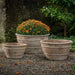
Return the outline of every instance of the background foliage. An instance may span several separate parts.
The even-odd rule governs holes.
[[[69,35],[70,34],[71,36],[71,30],[73,32],[75,28],[75,8],[74,10],[75,6],[75,0],[46,0],[46,1],[48,5],[43,6],[43,8],[41,9],[44,13],[46,17],[50,17],[52,20],[52,22],[56,21],[60,21],[64,27],[64,36],[67,36],[67,33]]]
[[[5,0],[6,2],[6,21],[5,32],[6,42],[16,42],[16,38],[15,34],[16,32],[16,28],[19,23],[21,23],[26,20],[30,19],[34,19],[39,20],[46,24],[50,26],[51,30],[51,34],[58,35],[59,35],[63,36],[64,34],[63,35],[64,29],[64,23],[67,26],[66,31],[67,36],[75,35],[75,18],[74,20],[75,16],[75,0]],[[42,7],[42,11],[40,10]],[[43,11],[44,13],[41,12]]]

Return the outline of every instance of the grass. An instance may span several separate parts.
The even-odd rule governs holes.
[[[73,43],[72,44],[71,50],[73,50],[71,51],[75,50],[75,36],[65,37],[58,36],[54,35],[52,35],[48,38],[51,39],[61,39],[72,40]]]

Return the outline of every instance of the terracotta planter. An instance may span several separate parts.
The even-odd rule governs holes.
[[[47,39],[48,39],[49,34],[47,35],[24,35],[16,34],[17,39],[18,43],[26,43],[28,46],[26,52],[27,53],[42,53],[41,49],[41,45],[40,40]]]
[[[67,59],[67,58],[69,55],[70,50],[72,42],[73,41],[68,40],[64,40],[60,39],[62,40],[56,39],[57,40],[52,39],[54,40],[41,40],[41,43],[42,49],[46,57],[51,60],[63,60]]]
[[[17,43],[7,43],[3,45],[3,49],[5,53],[7,58],[22,58],[24,54],[27,44]]]

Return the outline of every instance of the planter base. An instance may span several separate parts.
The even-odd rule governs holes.
[[[46,55],[47,59],[52,60],[66,60],[68,58],[67,55],[47,55],[47,57]]]

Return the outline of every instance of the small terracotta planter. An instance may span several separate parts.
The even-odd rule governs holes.
[[[16,32],[16,35],[18,43],[26,43],[28,46],[25,53],[42,53],[41,46],[41,45],[40,41],[44,39],[48,39],[49,35],[50,34],[44,35],[25,35],[17,34]]]
[[[27,46],[27,44],[17,43],[5,43],[7,44],[3,44],[3,49],[5,53],[7,58],[22,58],[24,54],[25,50]]]
[[[42,49],[46,57],[51,60],[63,60],[67,59],[67,58],[69,55],[72,42],[71,40],[64,40],[60,39],[62,40],[56,39],[52,39],[54,40],[41,40],[41,43]]]

